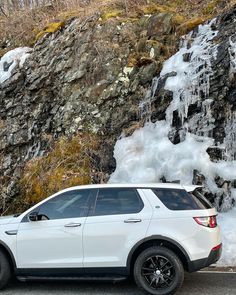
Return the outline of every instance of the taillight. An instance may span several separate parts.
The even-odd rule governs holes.
[[[200,225],[211,228],[215,228],[217,225],[217,221],[216,216],[210,216],[208,217],[194,217],[194,220]]]
[[[221,249],[222,247],[222,243],[218,245],[213,248],[212,247],[212,251],[217,251]]]

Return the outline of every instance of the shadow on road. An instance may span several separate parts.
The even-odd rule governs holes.
[[[29,294],[37,295],[46,294],[66,294],[100,295],[98,294],[105,295],[111,294],[118,295],[140,295],[142,294],[131,280],[128,280],[123,282],[112,284],[114,283],[94,282],[44,282],[29,282],[23,283],[15,281],[10,284],[7,289],[1,292],[2,295]],[[199,293],[202,295],[236,295],[236,274],[229,273],[225,274],[218,273],[214,274],[210,273],[196,273],[192,274],[187,274],[182,289],[175,295],[199,295]]]

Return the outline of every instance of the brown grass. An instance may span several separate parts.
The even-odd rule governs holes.
[[[47,155],[30,160],[26,165],[20,183],[21,195],[20,202],[22,208],[27,208],[54,193],[64,188],[77,185],[88,184],[92,182],[93,172],[93,162],[92,164],[93,155],[98,148],[98,142],[95,135],[87,134],[79,134],[70,139],[63,137],[58,140],[54,145]]]
[[[178,14],[187,21],[193,18],[203,17],[204,19],[211,18],[232,6],[232,5],[236,4],[236,0],[230,0],[226,1],[222,0],[155,0],[151,1],[145,0],[86,0],[69,0],[63,1],[55,0],[53,6],[39,7],[32,9],[27,8],[19,10],[13,10],[10,12],[6,12],[6,16],[0,13],[0,50],[4,50],[6,46],[10,49],[19,46],[31,46],[35,43],[37,34],[38,34],[46,29],[49,23],[65,22],[68,18],[77,16],[84,17],[98,12],[102,15],[104,11],[109,14],[103,15],[106,20],[112,17],[122,16],[123,17],[136,17],[146,13],[154,13],[158,11],[167,11]]]

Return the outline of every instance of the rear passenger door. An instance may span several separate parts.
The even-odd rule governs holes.
[[[126,265],[127,257],[130,251],[135,244],[146,236],[146,234],[152,214],[152,209],[149,203],[145,198],[144,194],[139,195],[138,191],[133,188],[103,188],[98,190],[98,193],[94,201],[94,205],[85,223],[83,238],[84,252],[84,267],[125,267]]]

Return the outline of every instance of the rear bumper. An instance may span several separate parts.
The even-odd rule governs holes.
[[[220,245],[212,249],[208,257],[206,258],[201,259],[193,261],[188,261],[188,271],[190,272],[194,272],[206,267],[218,261],[221,256],[222,250],[222,244],[220,244]]]

